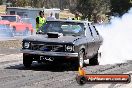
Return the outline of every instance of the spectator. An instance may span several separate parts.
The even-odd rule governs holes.
[[[44,12],[42,11],[40,11],[39,14],[40,15],[36,17],[36,32],[40,31],[38,29],[43,26],[44,23],[46,23],[46,20],[44,16]]]
[[[53,15],[53,13],[50,13],[50,17],[49,15],[46,20],[55,20],[56,19]]]

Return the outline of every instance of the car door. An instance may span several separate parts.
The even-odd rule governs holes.
[[[86,32],[87,41],[87,45],[86,54],[86,58],[91,58],[93,56],[94,52],[94,42],[95,44],[94,40],[96,39],[94,39],[92,31],[90,26],[88,22]]]
[[[100,40],[100,36],[98,32],[95,27],[91,24],[89,24],[92,34],[93,40],[93,54],[97,54],[98,52],[98,50],[100,46],[101,41]]]

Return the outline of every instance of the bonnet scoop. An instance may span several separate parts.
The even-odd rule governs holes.
[[[63,34],[58,32],[48,32],[47,34],[49,39],[50,38],[58,38],[62,36],[63,36]]]

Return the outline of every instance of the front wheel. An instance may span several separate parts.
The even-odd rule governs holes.
[[[29,68],[30,67],[32,63],[32,59],[30,55],[23,54],[23,65],[27,68]]]

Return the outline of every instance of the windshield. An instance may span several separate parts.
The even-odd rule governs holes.
[[[84,35],[84,24],[82,23],[70,22],[66,22],[52,21],[53,22],[49,21],[45,23],[40,29],[41,31],[45,33],[50,32],[58,32],[63,34],[64,35],[76,35],[74,36]]]
[[[16,16],[1,16],[2,18],[2,20],[7,20],[11,22],[17,21],[16,20]]]

